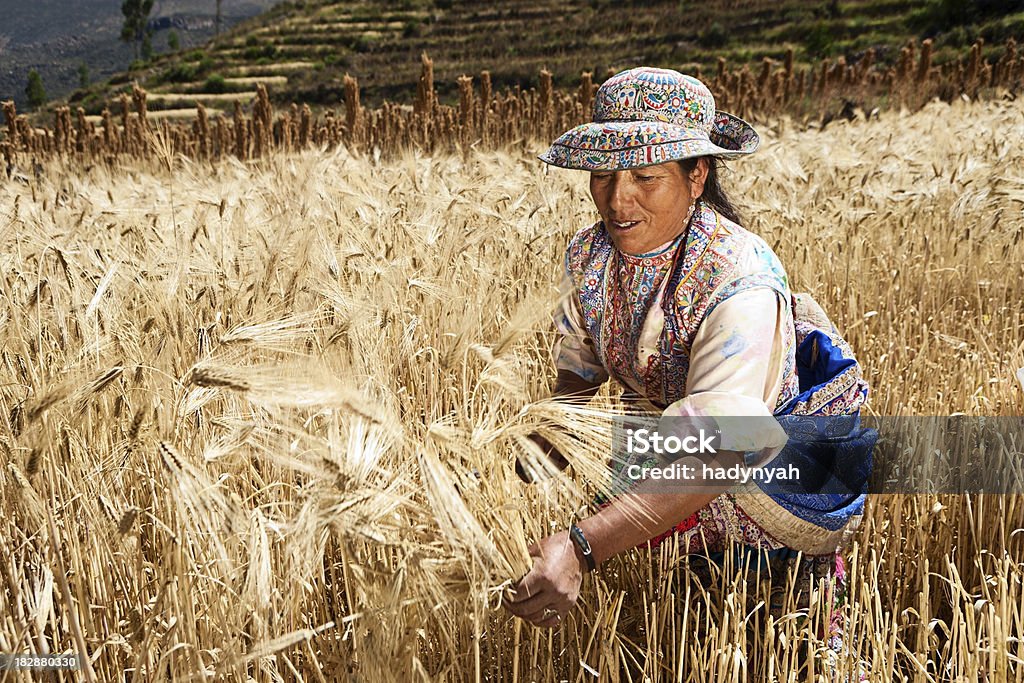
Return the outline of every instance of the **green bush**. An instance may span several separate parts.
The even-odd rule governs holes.
[[[277,52],[277,48],[273,45],[251,45],[243,50],[243,57],[247,60],[257,60],[261,58],[265,58],[269,59],[274,57]]]
[[[924,6],[911,13],[908,20],[909,26],[925,33],[933,33],[941,31],[945,31],[972,23],[976,13],[977,0],[928,0]]]
[[[374,44],[374,40],[370,37],[364,34],[357,37],[353,45],[353,49],[358,52],[364,53],[369,52],[373,49]]]
[[[947,47],[961,48],[973,44],[975,39],[973,27],[957,26],[948,31],[939,35],[936,41],[936,45],[940,47],[949,46]]]
[[[206,92],[216,94],[224,93],[228,92],[229,87],[223,76],[219,74],[213,74],[208,77],[204,83],[203,90]]]
[[[167,82],[174,82],[176,83],[193,81],[198,77],[199,71],[198,65],[187,63],[181,63],[173,66],[166,70],[161,74],[160,79]]]
[[[994,22],[985,26],[981,30],[981,35],[985,38],[988,43],[1004,43],[1008,38],[1012,37],[1019,42],[1021,37],[1024,36],[1024,13],[1006,16],[998,22]]]
[[[718,48],[723,46],[727,43],[729,38],[728,33],[721,24],[717,22],[713,22],[708,28],[700,33],[698,37],[698,41],[702,47],[709,48]]]
[[[804,43],[805,49],[809,55],[820,58],[830,56],[834,47],[834,37],[830,25],[826,22],[822,21],[813,25],[807,33]]]

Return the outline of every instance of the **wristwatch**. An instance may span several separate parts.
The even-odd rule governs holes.
[[[593,556],[591,547],[581,528],[574,524],[569,528],[569,536],[572,541],[577,547],[582,555],[586,564],[588,573],[596,570],[596,563]]]

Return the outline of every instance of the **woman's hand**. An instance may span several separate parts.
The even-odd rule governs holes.
[[[535,560],[532,568],[511,590],[511,596],[506,596],[504,603],[507,610],[513,614],[538,627],[552,628],[558,625],[574,605],[579,594],[583,575],[583,560],[567,532],[561,532],[544,539],[530,548],[530,554]]]

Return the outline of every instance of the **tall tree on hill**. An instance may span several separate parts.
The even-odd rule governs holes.
[[[124,19],[120,38],[125,42],[134,42],[134,58],[138,60],[140,44],[144,37],[149,15],[155,0],[123,0],[121,8]]]
[[[31,69],[28,73],[25,92],[29,103],[32,107],[37,108],[45,104],[47,98],[40,74],[35,69]]]
[[[215,36],[219,36],[221,21],[221,12],[222,0],[216,0],[215,28]]]

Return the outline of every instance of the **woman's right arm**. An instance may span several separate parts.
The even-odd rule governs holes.
[[[583,404],[590,400],[610,377],[600,360],[582,313],[576,280],[582,266],[579,258],[573,258],[587,251],[584,247],[593,236],[597,225],[577,232],[566,251],[560,288],[561,296],[553,312],[553,320],[557,335],[553,350],[553,358],[557,373],[555,384],[551,392],[552,398]],[[541,434],[533,433],[529,437],[560,471],[569,463]],[[535,480],[526,471],[521,458],[517,458],[516,471],[523,481],[529,482]]]
[[[597,392],[602,384],[589,381],[569,370],[559,368],[554,388],[552,392],[552,397],[557,399],[575,403],[587,403]],[[534,431],[528,438],[535,443],[559,471],[564,470],[568,466],[568,462],[556,448],[544,437]],[[522,481],[530,483],[536,480],[527,471],[521,459],[517,458],[516,465],[516,473]]]
[[[609,377],[598,357],[592,340],[583,321],[578,298],[567,274],[561,288],[563,295],[554,312],[554,322],[558,337],[553,352],[557,373],[555,384],[551,392],[553,398],[574,403],[587,403]],[[529,437],[552,462],[558,470],[563,470],[569,463],[549,441],[539,434],[533,433]],[[516,472],[522,481],[531,482],[536,479],[526,471],[522,459],[517,459]]]

